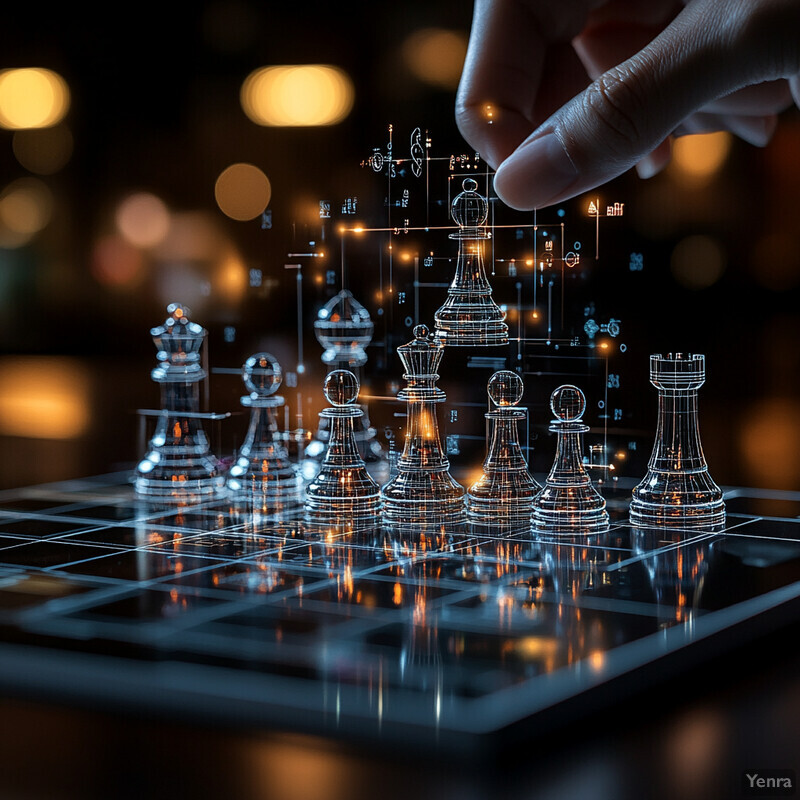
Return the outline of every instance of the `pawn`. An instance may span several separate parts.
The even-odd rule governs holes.
[[[240,398],[241,406],[250,409],[250,419],[247,433],[236,460],[228,472],[227,486],[229,490],[252,504],[253,509],[278,516],[292,516],[302,508],[302,480],[297,467],[293,463],[279,433],[274,410],[284,404],[284,399],[276,393],[282,381],[282,369],[273,355],[262,351],[247,359],[242,368],[242,379],[249,394]]]
[[[376,524],[380,506],[380,487],[367,471],[365,463],[358,450],[354,433],[354,422],[363,415],[363,411],[356,403],[360,386],[356,376],[348,370],[335,370],[328,374],[323,385],[323,392],[331,407],[320,412],[320,417],[328,421],[330,433],[328,447],[318,473],[307,488],[305,506],[307,519],[311,524],[332,525],[351,524],[355,528],[369,527]]]
[[[555,418],[549,429],[558,435],[555,459],[543,489],[533,501],[533,523],[536,531],[551,533],[572,533],[585,534],[601,532],[608,529],[609,521],[605,500],[594,487],[583,466],[581,435],[590,429],[581,421],[586,405],[585,396],[579,388],[571,385],[563,385],[554,391],[551,397],[551,409]]]
[[[487,385],[488,394],[495,407],[484,415],[492,426],[491,439],[481,478],[470,487],[467,494],[468,519],[473,522],[499,524],[503,527],[530,528],[533,498],[543,489],[529,472],[519,441],[518,422],[526,417],[526,409],[518,405],[522,399],[524,387],[522,379],[515,372],[504,370],[493,373]]]

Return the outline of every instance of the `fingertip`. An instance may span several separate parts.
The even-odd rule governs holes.
[[[580,178],[579,173],[556,134],[550,131],[527,141],[511,154],[498,168],[494,178],[495,191],[503,202],[517,210],[530,210],[547,206],[576,194],[576,186]]]

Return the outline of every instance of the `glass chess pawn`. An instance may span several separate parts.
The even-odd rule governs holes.
[[[467,496],[468,519],[473,522],[530,529],[533,499],[543,489],[529,472],[519,441],[518,422],[526,418],[526,409],[519,406],[525,387],[520,376],[515,372],[504,370],[494,373],[488,381],[487,390],[494,408],[485,415],[491,426],[491,438],[481,478],[468,489]]]
[[[346,370],[335,370],[327,375],[323,385],[323,392],[331,406],[319,413],[328,419],[330,435],[325,455],[319,471],[307,488],[305,502],[306,520],[313,525],[350,526],[354,528],[374,527],[378,522],[380,506],[380,487],[367,471],[365,464],[358,451],[354,435],[354,421],[364,413],[356,403],[359,387],[356,375]]]
[[[508,327],[504,320],[504,314],[492,297],[492,289],[487,278],[484,263],[485,241],[491,236],[484,228],[488,213],[488,201],[477,192],[478,184],[473,178],[466,178],[462,185],[463,191],[456,196],[451,205],[451,216],[460,229],[449,237],[458,240],[459,246],[455,276],[448,290],[448,298],[435,314],[435,332],[447,345],[464,346],[492,346],[506,344],[508,340]]]
[[[135,492],[138,497],[159,502],[193,503],[213,497],[224,492],[225,479],[217,460],[211,451],[209,440],[203,427],[203,420],[210,415],[199,413],[199,384],[207,375],[200,362],[200,351],[207,334],[205,329],[190,320],[188,308],[174,302],[167,307],[168,316],[163,325],[153,328],[150,332],[158,352],[158,365],[151,371],[151,377],[161,387],[161,411],[146,454],[135,470]]]
[[[586,408],[585,396],[577,386],[563,385],[556,389],[551,396],[551,409],[555,418],[549,430],[557,434],[556,452],[553,465],[542,490],[533,500],[533,525],[536,532],[562,534],[589,534],[608,530],[609,520],[605,500],[595,488],[583,465],[581,436],[590,429],[581,420]]]
[[[675,353],[664,356],[658,354],[650,356],[650,381],[658,391],[658,420],[654,445],[645,478],[634,488],[630,508],[630,522],[637,526],[656,525],[695,527],[714,530],[724,527],[726,515],[722,491],[710,476],[700,440],[698,412],[698,391],[705,381],[705,359],[703,355]]]
[[[319,310],[314,326],[316,338],[324,349],[321,358],[328,370],[345,369],[354,373],[361,384],[361,371],[368,359],[365,348],[372,340],[374,325],[366,308],[356,300],[349,290],[343,289]],[[359,418],[354,418],[354,435],[358,449],[371,475],[380,483],[388,478],[388,461],[370,421],[366,405],[361,404],[363,415]],[[313,438],[304,449],[303,473],[308,481],[316,474],[324,457],[330,435],[329,418],[321,417]]]
[[[281,517],[293,515],[302,510],[303,485],[298,466],[291,462],[288,451],[278,430],[275,410],[284,405],[284,398],[276,393],[282,382],[282,372],[279,362],[268,352],[259,352],[248,358],[242,368],[242,377],[248,394],[240,398],[241,406],[250,409],[249,425],[244,441],[228,474],[227,487],[234,494],[245,500],[252,510],[271,516]]]

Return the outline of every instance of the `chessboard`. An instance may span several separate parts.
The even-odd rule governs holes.
[[[432,536],[410,536],[374,529],[347,534],[308,528],[300,521],[276,522],[243,512],[227,500],[144,513],[135,501],[128,472],[0,492],[0,685],[6,695],[180,718],[416,746],[434,744],[463,751],[583,714],[647,686],[672,679],[693,664],[787,622],[800,606],[800,493],[727,488],[727,524],[722,533],[631,527],[627,519],[628,485],[604,490],[613,524],[607,533],[578,537],[544,537],[524,531],[511,535],[467,525]]]

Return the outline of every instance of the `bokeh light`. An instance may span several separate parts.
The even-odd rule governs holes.
[[[753,276],[760,285],[777,292],[793,289],[800,283],[800,251],[795,230],[782,227],[780,229],[767,233],[756,240],[749,261]]]
[[[708,288],[719,280],[726,268],[726,255],[720,243],[715,239],[706,235],[692,235],[679,241],[672,252],[670,264],[673,276],[677,282],[686,288],[696,290]]]
[[[769,397],[760,401],[748,410],[738,430],[740,451],[747,481],[750,485],[779,489],[795,489],[800,481],[800,404],[795,398],[781,397]]]
[[[732,146],[732,135],[725,131],[677,137],[672,144],[672,160],[670,172],[681,181],[696,184],[706,183],[718,173],[726,162]]]
[[[255,70],[244,80],[240,93],[240,101],[245,114],[255,123],[264,126],[323,126],[337,124],[347,117],[352,108],[354,100],[354,88],[350,77],[338,67],[327,65],[266,66]]]
[[[43,439],[73,439],[83,434],[89,426],[89,381],[85,366],[77,360],[57,357],[19,357],[0,360],[0,433],[10,436]]]
[[[57,172],[65,166],[71,158],[73,150],[73,138],[70,130],[66,125],[62,124],[48,128],[19,130],[14,133],[12,143],[13,152],[19,163],[26,169],[33,173],[40,175],[51,175]]]
[[[61,76],[51,70],[40,68],[5,69],[0,74],[0,127],[13,130],[51,127],[61,121],[68,111],[70,100],[70,94],[67,84]]]
[[[402,52],[405,63],[410,72],[419,80],[430,85],[449,90],[457,88],[461,75],[467,48],[467,38],[464,32],[437,28],[425,28],[412,33],[403,43]]]
[[[170,218],[169,212],[164,202],[153,194],[145,192],[139,192],[130,195],[121,202],[117,208],[115,216],[115,221],[117,229],[123,238],[135,247],[144,248],[151,248],[162,242],[166,236],[169,228]]]
[[[240,301],[246,292],[248,285],[248,272],[246,267],[238,253],[232,252],[222,259],[216,271],[214,282],[214,287],[216,294],[222,301],[234,304]]]
[[[145,263],[143,254],[138,248],[121,236],[116,234],[112,234],[101,238],[93,245],[91,260],[91,271],[94,278],[102,285],[113,288],[129,288],[139,282],[143,275]]]
[[[52,217],[53,201],[52,191],[40,180],[35,178],[21,178],[8,185],[0,194],[0,247],[19,247],[30,241],[34,235],[46,227]]]
[[[237,163],[226,168],[218,177],[215,186],[215,198],[220,209],[226,216],[239,221],[247,221],[258,217],[268,206],[271,196],[271,187],[269,179],[260,169],[251,164]]]

